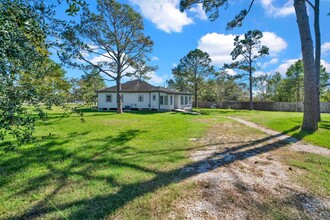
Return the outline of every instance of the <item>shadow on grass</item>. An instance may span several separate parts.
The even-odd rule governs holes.
[[[74,199],[56,204],[56,208],[64,212],[69,213],[67,219],[103,219],[110,215],[115,213],[117,210],[133,200],[146,194],[154,192],[162,187],[184,180],[201,172],[206,172],[215,168],[225,166],[231,163],[271,151],[285,146],[293,141],[291,139],[277,140],[280,135],[269,136],[231,148],[224,149],[222,152],[217,152],[209,156],[207,159],[191,163],[181,168],[167,171],[156,170],[136,164],[126,157],[131,155],[137,157],[136,159],[144,159],[156,155],[171,154],[177,151],[185,151],[188,149],[175,149],[147,151],[141,151],[132,149],[127,143],[131,140],[136,138],[145,131],[135,130],[129,130],[118,134],[118,135],[100,139],[93,139],[86,143],[77,151],[58,147],[69,143],[82,134],[76,132],[69,134],[67,138],[59,140],[55,138],[50,140],[39,148],[30,148],[21,152],[19,158],[16,157],[1,161],[0,167],[3,167],[2,173],[8,176],[12,176],[35,163],[41,163],[47,168],[48,172],[30,179],[28,185],[16,193],[12,196],[25,195],[39,189],[41,186],[51,184],[57,186],[49,192],[21,214],[6,219],[31,219],[44,216],[57,211],[48,201],[51,201],[56,195],[61,194],[70,182],[70,176],[77,176],[86,181],[103,181],[112,186],[119,189],[111,193],[108,192],[101,195],[90,196],[90,198]],[[122,169],[131,169],[135,171],[153,175],[152,179],[124,184],[118,182],[114,176],[97,174],[97,170],[105,166],[121,168]],[[91,142],[99,142],[97,149],[91,148]],[[70,159],[70,163],[60,166],[62,162]],[[269,140],[276,139],[275,143],[269,144]],[[206,145],[195,147],[196,148],[205,148]],[[111,156],[116,154],[121,156],[116,158]],[[6,184],[6,180],[0,184],[2,185]],[[9,177],[7,181],[12,181]]]
[[[319,124],[319,128],[326,129],[326,130],[330,130],[330,121],[322,120]]]
[[[106,111],[98,111],[97,109],[85,108],[80,108],[76,110],[77,112],[86,113],[98,113],[104,115],[102,114],[111,113],[115,113],[116,115],[116,110]],[[139,114],[143,115],[150,114],[154,114],[165,113],[161,111],[145,110],[133,110],[131,111],[124,111],[124,113]]]
[[[193,111],[203,113],[201,114],[212,115],[230,115],[237,114],[248,113],[250,114],[254,112],[254,111],[247,110],[233,109],[217,109],[199,108],[194,108]]]
[[[305,137],[311,135],[315,133],[315,131],[307,131],[301,130],[301,126],[300,125],[296,125],[298,126],[295,126],[288,130],[282,132],[282,134],[286,134],[291,136],[299,140],[301,140]]]

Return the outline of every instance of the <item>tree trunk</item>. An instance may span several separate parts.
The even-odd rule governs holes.
[[[297,102],[300,102],[300,78],[299,80],[300,76],[298,79],[297,87],[298,85],[297,92]]]
[[[306,5],[304,0],[294,0],[294,6],[297,18],[297,22],[299,30],[300,37],[302,49],[302,53],[304,68],[304,90],[304,115],[303,119],[302,130],[309,130],[314,131],[318,129],[318,118],[317,97],[316,76],[316,72],[314,56],[313,52],[313,45],[309,23]]]
[[[122,97],[121,84],[119,76],[117,80],[116,79],[117,95],[117,113],[123,113],[122,108]]]
[[[314,13],[314,24],[315,44],[315,57],[316,77],[316,84],[318,92],[317,93],[317,97],[318,117],[318,121],[321,121],[320,106],[320,69],[321,49],[321,37],[319,19],[319,14],[320,2],[319,0],[315,0]]]
[[[254,109],[253,104],[253,98],[252,87],[253,83],[252,74],[252,64],[251,66],[252,62],[251,64],[252,60],[249,65],[249,100],[250,110],[253,110]]]
[[[194,104],[195,106],[194,107],[198,108],[198,97],[197,93],[198,91],[197,86],[195,83],[194,94]]]

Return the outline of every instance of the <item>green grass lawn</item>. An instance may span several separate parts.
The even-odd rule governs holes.
[[[132,112],[119,115],[109,112],[96,112],[84,110],[84,123],[77,115],[65,116],[58,110],[49,112],[49,122],[39,122],[35,135],[38,141],[34,144],[25,145],[15,151],[5,152],[5,144],[0,145],[0,219],[98,219],[119,217],[125,219],[166,219],[173,205],[173,201],[188,197],[194,197],[197,186],[192,183],[180,182],[191,174],[185,174],[180,171],[180,167],[192,163],[188,158],[189,153],[199,147],[189,138],[202,137],[212,124],[230,120],[220,116],[237,116],[295,136],[300,135],[304,140],[326,147],[330,147],[329,115],[323,115],[323,121],[318,132],[311,134],[302,135],[297,126],[301,125],[302,113],[263,112],[259,111],[205,110],[207,115],[191,115],[169,112],[162,113],[152,112]],[[307,175],[311,175],[309,179],[319,179],[320,185],[329,181],[328,163],[329,159],[313,157],[311,162],[310,157],[297,158],[288,158],[288,164],[307,170]],[[325,168],[318,172],[319,165]],[[322,162],[315,165],[314,160]]]
[[[330,114],[322,114],[322,120],[319,124],[319,129],[315,132],[308,132],[300,130],[303,118],[303,113],[291,112],[281,112],[259,111],[238,110],[208,109],[201,109],[197,111],[201,111],[206,115],[213,116],[236,116],[272,129],[289,135],[294,137],[319,146],[330,148]]]
[[[322,197],[326,197],[330,196],[330,158],[324,156],[312,154],[301,154],[296,156],[290,157],[290,155],[286,155],[288,164],[292,166],[297,167],[305,171],[305,172],[296,175],[298,182],[310,189],[313,193]]]
[[[162,113],[148,112],[118,114],[106,112],[86,112],[84,117],[85,123],[81,122],[78,116],[65,117],[60,112],[49,112],[50,120],[46,123],[40,123],[37,127],[36,136],[38,140],[37,145],[26,145],[13,152],[3,152],[4,146],[0,146],[0,219],[17,219],[22,218],[29,219],[39,217],[49,219],[59,218],[78,219],[98,219],[116,215],[126,206],[124,215],[147,220],[153,216],[151,193],[167,185],[170,190],[172,185],[179,174],[178,168],[187,163],[187,151],[195,147],[190,138],[202,136],[208,125],[195,120],[196,116],[170,112]],[[159,193],[163,199],[171,201],[177,193],[173,193],[176,189],[172,187],[172,191],[166,194]]]

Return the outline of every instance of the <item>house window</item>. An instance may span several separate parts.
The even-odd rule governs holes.
[[[180,98],[180,104],[183,105],[184,105],[184,96],[181,95]]]
[[[173,103],[173,96],[170,96],[170,105],[174,104]]]
[[[160,105],[168,105],[168,96],[160,96],[160,102],[159,100]]]
[[[164,105],[168,105],[168,96],[164,96]]]
[[[190,95],[189,98],[189,104],[193,103],[191,102],[192,100]]]
[[[106,95],[106,102],[112,102],[112,95],[110,94],[111,95]]]
[[[144,95],[138,95],[138,102],[143,102],[144,100]]]
[[[152,96],[152,101],[156,101],[156,95],[154,93]]]
[[[185,96],[185,105],[189,104],[188,103],[188,96]]]
[[[161,105],[165,104],[164,103],[164,96],[160,96],[159,103]]]

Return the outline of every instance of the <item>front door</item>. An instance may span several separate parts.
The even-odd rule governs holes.
[[[179,107],[179,103],[180,99],[179,101],[179,95],[174,95],[174,109],[178,109]]]

